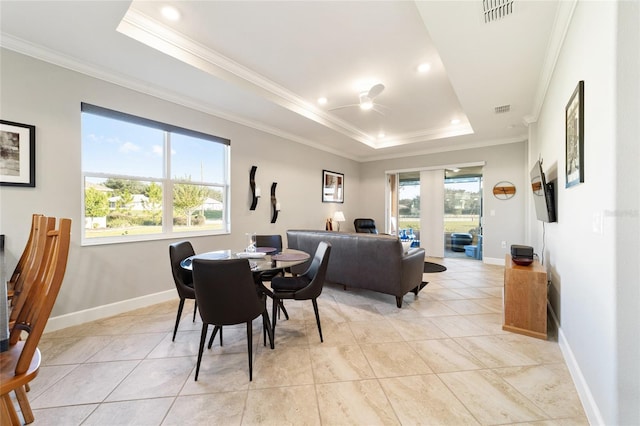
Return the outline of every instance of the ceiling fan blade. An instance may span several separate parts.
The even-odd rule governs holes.
[[[367,94],[367,97],[372,100],[377,96],[383,91],[385,87],[383,84],[379,83],[371,87],[371,88]]]
[[[346,108],[359,106],[361,104],[348,104],[350,105],[345,105],[332,108],[330,108],[326,111],[331,111],[335,110],[342,109]]]

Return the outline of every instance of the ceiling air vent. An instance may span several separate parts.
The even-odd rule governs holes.
[[[510,111],[510,105],[501,105],[503,106],[498,106],[494,108],[495,113],[498,114],[505,113]]]
[[[483,0],[483,7],[484,19],[485,23],[489,23],[503,18],[509,15],[513,12],[513,0]]]

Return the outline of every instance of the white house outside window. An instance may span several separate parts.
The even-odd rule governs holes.
[[[229,140],[84,103],[81,104],[82,116],[83,227],[82,242],[86,245],[176,237],[183,235],[205,235],[229,232],[228,210],[229,178]]]

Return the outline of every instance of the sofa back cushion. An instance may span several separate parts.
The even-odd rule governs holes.
[[[288,248],[302,250],[308,253],[314,253],[320,241],[326,241],[332,244],[332,250],[327,271],[327,280],[336,283],[344,284],[350,286],[375,290],[399,283],[401,276],[401,264],[403,252],[401,244],[397,237],[388,235],[332,232],[328,231],[300,230],[288,230],[287,235]],[[291,269],[297,273],[304,272],[306,265]]]

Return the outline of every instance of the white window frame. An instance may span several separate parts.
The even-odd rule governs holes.
[[[88,113],[161,130],[164,132],[163,145],[163,178],[124,175],[85,170],[84,163],[81,169],[81,220],[79,225],[81,232],[81,245],[85,246],[144,241],[171,239],[186,237],[229,234],[231,225],[230,218],[230,140],[196,131],[156,121],[85,103],[81,103],[81,113]],[[85,233],[85,186],[86,178],[110,178],[159,183],[162,188],[163,198],[162,229],[161,233],[86,238]],[[224,153],[224,161],[223,182],[214,182],[188,181],[181,179],[171,178],[171,134],[179,134],[197,138],[208,142],[219,143],[225,146]],[[182,183],[219,188],[223,195],[222,229],[214,229],[187,231],[173,231],[173,185]]]

